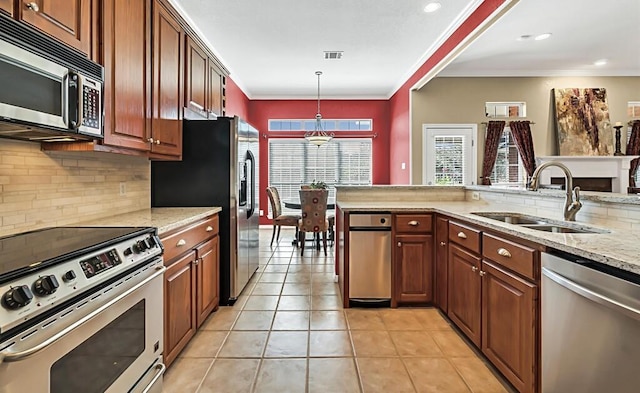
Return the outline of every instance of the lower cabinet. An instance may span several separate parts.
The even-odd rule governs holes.
[[[196,248],[197,258],[196,273],[198,290],[196,294],[197,313],[196,318],[198,328],[202,325],[204,321],[213,310],[217,309],[219,302],[219,237],[217,236]]]
[[[497,265],[483,260],[482,265],[482,304],[482,351],[488,358],[520,392],[533,392],[535,384],[536,346],[535,326],[537,325],[536,315],[537,299],[537,286],[511,273]]]
[[[164,362],[169,366],[194,335],[196,331],[196,268],[194,264],[196,253],[190,252],[170,265],[165,272],[165,281],[164,288],[165,300],[164,317],[165,321],[164,334]]]
[[[432,265],[433,235],[395,235],[396,251],[394,263],[394,300],[398,303],[428,303],[432,301],[433,286]]]
[[[164,298],[165,307],[164,346],[164,362],[168,367],[188,343],[212,311],[217,309],[219,301],[219,250],[218,219],[217,215],[162,236],[161,240],[165,249],[165,265],[167,269],[165,273]]]
[[[481,344],[481,278],[478,272],[480,267],[481,261],[480,257],[454,244],[449,244],[448,269],[448,316],[467,336],[472,342],[478,346]]]
[[[450,223],[448,250],[448,316],[458,327],[483,353],[487,358],[520,393],[530,393],[537,392],[539,348],[538,344],[539,314],[537,274],[535,266],[539,266],[539,254],[533,245],[505,239],[459,223]],[[481,242],[467,242],[476,235]]]
[[[435,247],[434,274],[435,278],[434,291],[434,304],[441,309],[444,313],[448,313],[448,224],[449,220],[444,217],[437,217],[435,227]]]

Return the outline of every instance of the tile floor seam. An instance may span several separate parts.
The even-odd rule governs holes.
[[[207,369],[207,370],[204,374],[204,375],[202,379],[196,388],[194,392],[194,393],[198,393],[201,389],[204,382],[205,381],[208,374],[212,368],[216,360],[216,358],[214,358]]]

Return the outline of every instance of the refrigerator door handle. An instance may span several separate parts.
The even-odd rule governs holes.
[[[255,212],[255,177],[256,179],[255,172],[256,167],[255,162],[255,157],[251,151],[247,151],[246,159],[250,162],[250,168],[251,176],[250,184],[248,192],[250,193],[250,197],[246,198],[249,200],[249,206],[247,210],[247,218],[250,218]]]

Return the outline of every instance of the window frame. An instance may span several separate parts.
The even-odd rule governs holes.
[[[523,165],[521,156],[517,150],[511,131],[510,127],[506,125],[503,131],[503,135],[508,133],[509,137],[509,144],[504,148],[498,148],[498,154],[494,163],[490,177],[491,183],[493,185],[512,187],[520,186],[524,186],[526,182],[526,172]],[[496,170],[498,163],[498,159],[501,150],[509,149],[511,147],[515,148],[516,150],[517,163],[512,163],[509,161],[507,165],[507,169],[511,166],[516,166],[518,170],[517,176],[518,180],[517,182],[501,182],[497,181],[495,176]],[[507,152],[507,158],[509,157],[508,150]],[[501,139],[503,138],[501,135]]]
[[[469,144],[464,146],[463,158],[465,159],[466,167],[466,174],[463,175],[464,183],[460,185],[446,185],[456,187],[456,186],[477,185],[477,124],[423,124],[423,128],[422,136],[423,140],[422,169],[422,185],[437,185],[435,184],[429,184],[429,180],[431,162],[429,161],[430,157],[435,156],[435,146],[431,141],[429,136],[431,131],[439,130],[439,131],[449,135],[458,135],[465,134],[469,140]]]

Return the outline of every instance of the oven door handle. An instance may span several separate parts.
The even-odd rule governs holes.
[[[156,383],[163,375],[166,369],[166,365],[164,363],[160,363],[154,366],[157,371],[156,374],[149,384],[145,388],[142,392],[143,393],[149,393]]]
[[[116,303],[129,295],[164,273],[166,268],[161,265],[156,267],[157,271],[147,278],[133,287],[121,294],[84,317],[41,343],[29,349],[18,352],[4,354],[0,352],[0,362],[16,362],[33,355],[45,349],[61,339],[82,325],[86,323]]]

